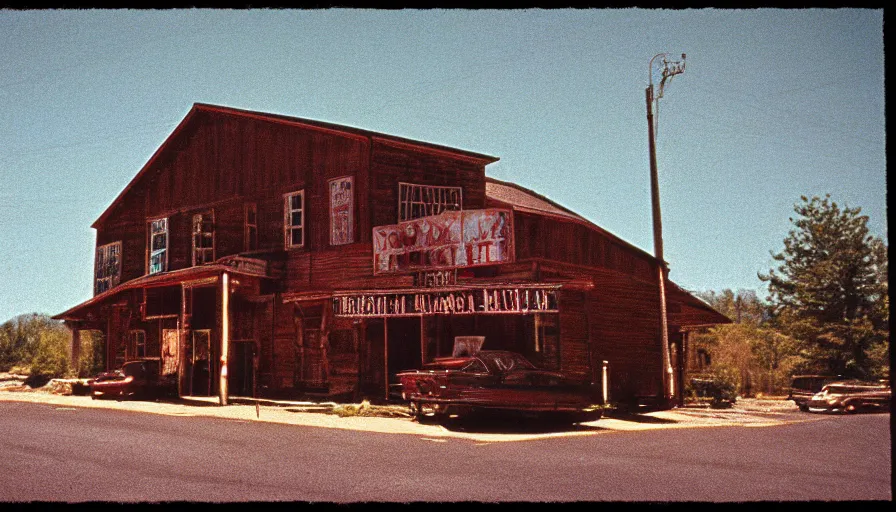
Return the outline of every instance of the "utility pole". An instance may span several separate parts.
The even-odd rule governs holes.
[[[674,374],[672,367],[668,331],[667,307],[665,287],[668,270],[663,255],[663,244],[655,141],[656,131],[653,112],[653,104],[662,98],[665,85],[676,75],[684,72],[686,55],[682,52],[680,61],[670,61],[668,53],[661,53],[654,56],[649,62],[649,84],[646,90],[647,117],[649,133],[649,143],[653,229],[655,257],[658,261],[658,275],[660,303],[663,367],[662,374],[663,390],[663,396],[668,402],[675,397]],[[654,87],[652,75],[655,59],[662,57],[662,78],[659,85],[658,94],[654,95]]]

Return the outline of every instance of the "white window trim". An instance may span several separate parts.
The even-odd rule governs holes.
[[[149,219],[147,222],[148,244],[147,249],[146,272],[147,275],[164,272],[168,271],[169,267],[170,231],[170,223],[168,217],[159,217],[157,218]],[[154,234],[152,230],[152,223],[162,220],[165,220],[165,236],[166,242],[164,252],[164,262],[162,270],[155,272],[150,272],[153,252],[153,238]]]
[[[458,186],[441,186],[411,183],[405,182],[399,182],[398,187],[398,222],[402,222],[415,219],[411,214],[412,207],[416,203],[425,205],[431,205],[432,210],[441,210],[431,214],[436,215],[445,211],[449,211],[447,207],[448,203],[440,200],[444,194],[454,191],[458,192],[458,210],[463,210],[463,188]],[[423,197],[430,194],[432,201],[426,201],[425,198],[420,201],[411,201],[411,197],[418,189]],[[402,194],[403,188],[406,192],[404,195],[409,197],[402,198]],[[404,215],[402,211],[402,206],[405,206]]]
[[[139,329],[135,329],[128,332],[128,341],[126,349],[127,354],[126,356],[126,360],[141,359],[146,357],[146,334],[145,330]],[[138,348],[141,344],[143,347],[143,355],[140,357]],[[136,336],[138,333],[142,335],[141,337]],[[138,342],[142,337],[142,343]],[[132,349],[134,353],[131,353]]]
[[[95,253],[94,280],[94,295],[103,292],[98,292],[98,281],[103,280],[109,280],[109,286],[104,291],[111,289],[120,284],[122,265],[122,245],[121,241],[117,241],[106,244],[97,247]],[[114,276],[110,275],[111,276],[96,277],[99,269],[99,259],[98,254],[101,250],[105,252],[109,248],[114,246],[118,246],[118,252],[117,271]]]
[[[306,205],[304,195],[304,189],[292,192],[283,195],[284,199],[284,243],[286,249],[301,248],[305,246],[306,221],[305,216]],[[297,210],[291,209],[291,198],[298,195],[302,197],[301,201],[302,205],[301,210]],[[292,244],[292,229],[301,228],[301,244]],[[296,211],[301,211],[301,226],[292,226],[291,221],[292,213]]]
[[[215,262],[215,248],[216,244],[215,235],[215,220],[214,209],[202,212],[192,215],[191,226],[192,265],[193,266]],[[211,226],[211,247],[197,247],[196,242],[197,229],[196,221],[198,216],[200,219],[199,227],[201,232],[202,225],[206,222],[205,217],[209,218]],[[211,251],[211,257],[209,261],[197,263],[197,251]]]
[[[244,208],[244,252],[253,251],[258,250],[258,216],[257,203],[253,202],[245,203]],[[251,247],[250,240],[250,228],[255,228],[255,247]],[[249,223],[249,212],[250,210],[254,212],[254,223]]]

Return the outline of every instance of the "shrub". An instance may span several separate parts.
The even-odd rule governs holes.
[[[64,330],[54,329],[40,332],[35,353],[31,361],[31,374],[53,378],[63,377],[70,373],[70,358],[69,351],[70,337]]]
[[[738,382],[736,372],[729,370],[717,370],[716,372],[693,377],[689,380],[686,391],[688,397],[700,399],[709,399],[712,407],[723,407],[728,406],[736,401]]]

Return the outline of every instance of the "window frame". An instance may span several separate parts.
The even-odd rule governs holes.
[[[354,215],[355,213],[355,183],[353,175],[347,175],[331,179],[327,181],[327,191],[329,210],[329,245],[334,246],[345,245],[354,243],[355,237]],[[333,184],[342,182],[347,182],[349,185],[349,199],[347,203],[347,234],[346,239],[342,241],[336,240],[334,228],[337,220],[337,214],[333,200]]]
[[[168,271],[169,265],[170,233],[170,220],[168,216],[149,219],[147,223],[148,242],[147,251],[146,274],[149,275]],[[165,248],[159,251],[164,252],[164,258],[161,269],[156,271],[152,271],[152,262],[154,254],[153,245],[154,237],[162,233],[165,235]],[[153,224],[164,220],[165,231],[153,232]]]
[[[94,296],[111,289],[120,284],[122,268],[122,241],[115,241],[96,247],[95,253],[94,276]],[[100,277],[97,275],[101,268],[99,255],[101,251],[109,250],[117,246],[117,252],[116,273],[113,275],[104,275]],[[108,286],[100,291],[98,285],[100,281],[104,282],[108,279]],[[108,260],[110,255],[104,253],[103,257],[104,263]],[[108,264],[102,266],[107,269]]]
[[[215,220],[214,209],[196,213],[192,215],[191,226],[191,237],[192,257],[191,255],[192,266],[196,266],[213,263],[215,260]],[[200,240],[205,239],[205,234],[210,234],[211,243],[211,247],[197,247],[197,236],[199,236]],[[211,225],[210,231],[206,232],[202,227],[207,225]],[[197,262],[197,254],[201,254],[201,262]],[[206,253],[210,253],[210,259],[206,259]],[[197,227],[197,218],[199,222]]]
[[[257,203],[254,202],[244,203],[244,252],[254,251],[258,250],[258,218]],[[249,214],[250,210],[253,214],[255,222],[249,223]],[[254,237],[250,235],[253,228],[254,230]]]
[[[292,249],[305,248],[306,214],[305,216],[306,206],[304,188],[296,191],[283,194],[284,200],[284,226],[283,230],[284,236],[284,245],[287,250]],[[297,229],[301,230],[301,244],[292,244],[292,232]],[[300,212],[301,225],[296,226],[291,223],[292,215],[295,212]],[[301,197],[301,208],[297,209],[292,209],[292,198],[296,196]]]
[[[437,215],[445,211],[463,211],[463,187],[459,186],[444,186],[423,184],[404,182],[398,182],[398,222],[403,222],[432,215]],[[434,199],[438,199],[442,192],[449,193],[447,192],[456,191],[458,195],[457,197],[456,210],[447,208],[449,203],[436,200],[432,202],[427,202],[425,196],[428,190],[432,195]],[[425,215],[415,216],[412,214],[414,205],[419,205],[424,210],[430,210],[429,214],[424,211]],[[416,201],[413,199],[415,194],[418,190],[421,195],[421,201]],[[439,211],[435,212],[438,206]]]
[[[142,329],[133,329],[128,331],[127,355],[125,360],[141,359],[147,357],[146,352],[146,332]],[[142,356],[140,350],[142,347]],[[139,334],[141,336],[134,336]]]

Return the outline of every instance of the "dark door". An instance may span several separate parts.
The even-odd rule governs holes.
[[[387,351],[389,392],[390,398],[400,398],[400,391],[399,380],[396,376],[400,371],[418,369],[422,366],[421,337],[421,319],[416,318],[395,318],[387,319]]]
[[[251,341],[236,341],[233,346],[232,358],[229,369],[230,373],[230,394],[234,396],[250,397],[253,396],[253,383],[254,381],[253,362],[255,342]]]

